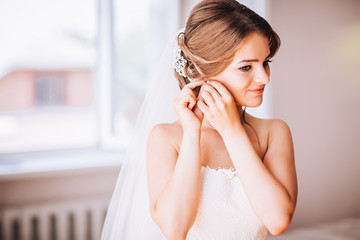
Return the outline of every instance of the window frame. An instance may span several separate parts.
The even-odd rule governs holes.
[[[114,0],[98,0],[98,13],[97,17],[98,22],[97,35],[97,61],[94,82],[94,88],[98,90],[94,92],[95,111],[97,115],[98,125],[98,147],[102,149],[120,149],[124,147],[124,142],[120,138],[116,138],[113,134],[113,130],[114,104],[113,100],[114,94],[112,90],[112,86],[114,82],[114,52],[115,48],[114,41]]]

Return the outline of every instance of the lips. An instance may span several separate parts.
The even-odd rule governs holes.
[[[264,87],[255,89],[248,90],[251,92],[257,94],[262,94],[264,91]]]

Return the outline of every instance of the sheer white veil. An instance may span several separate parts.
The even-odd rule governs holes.
[[[157,68],[152,77],[148,91],[140,111],[135,127],[135,132],[120,171],[114,192],[109,206],[102,233],[101,240],[138,240],[149,239],[154,240],[161,239],[165,239],[159,228],[153,221],[150,215],[146,168],[146,146],[149,133],[154,126],[159,123],[167,123],[175,121],[177,117],[171,105],[172,101],[180,91],[174,72],[173,50],[176,43],[175,35],[168,43],[162,56],[159,62],[154,62],[148,63]]]

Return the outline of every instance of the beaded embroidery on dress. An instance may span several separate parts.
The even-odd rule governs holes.
[[[268,233],[267,229],[257,217],[252,209],[241,184],[240,178],[236,176],[236,172],[231,169],[218,169],[218,170],[203,166],[201,176],[202,189],[197,217],[187,236],[186,240],[218,240],[222,239],[231,240],[266,240]]]

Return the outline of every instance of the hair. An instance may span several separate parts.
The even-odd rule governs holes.
[[[186,24],[185,30],[179,34],[177,39],[182,55],[187,61],[184,72],[187,77],[183,77],[175,71],[175,75],[178,81],[180,89],[190,82],[188,78],[195,79],[201,79],[215,76],[222,72],[231,62],[239,45],[250,34],[254,32],[260,33],[269,39],[270,58],[274,56],[279,48],[281,43],[279,37],[266,20],[247,7],[234,0],[203,0],[194,7],[191,12]],[[243,111],[243,121],[248,124],[245,119],[245,111]]]

